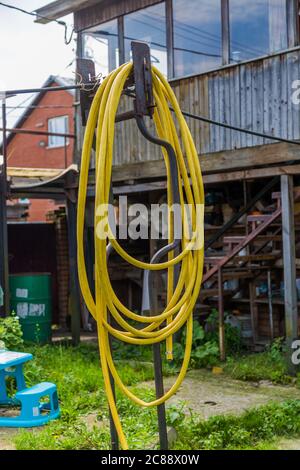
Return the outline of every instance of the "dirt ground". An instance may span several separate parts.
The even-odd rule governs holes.
[[[271,401],[283,401],[289,399],[300,399],[300,390],[291,386],[275,386],[267,382],[253,383],[234,380],[222,375],[213,375],[210,371],[192,371],[187,374],[186,378],[178,392],[169,402],[169,404],[183,402],[187,408],[201,415],[206,419],[213,415],[226,414],[241,414],[244,410],[258,406],[263,405]],[[173,378],[167,378],[165,382],[166,386],[166,390],[171,387],[174,382]]]
[[[188,373],[184,382],[174,397],[169,401],[169,405],[176,404],[184,404],[187,414],[190,410],[199,414],[205,419],[215,415],[226,414],[239,414],[247,409],[266,404],[272,401],[283,401],[289,399],[300,399],[300,390],[292,386],[275,386],[267,382],[252,383],[239,381],[231,379],[223,375],[213,375],[210,371],[192,371]],[[0,450],[10,450],[14,449],[13,442],[14,436],[18,431],[14,429],[0,428]],[[281,450],[300,450],[300,440],[290,440],[286,439],[281,441],[277,447]],[[83,418],[89,428],[96,424],[97,414],[93,413]],[[174,382],[174,378],[165,378],[165,389],[168,390]],[[146,388],[154,386],[153,382],[145,382],[140,385]]]

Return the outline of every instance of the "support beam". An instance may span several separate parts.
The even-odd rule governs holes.
[[[2,102],[2,114],[3,136],[2,146],[3,158],[2,166],[0,164],[0,284],[4,293],[4,305],[0,307],[0,316],[6,316],[10,313],[9,296],[9,280],[8,257],[8,248],[7,225],[7,212],[6,208],[7,190],[7,173],[6,169],[7,157],[7,149],[6,126],[6,108],[5,97]]]
[[[220,355],[220,359],[223,363],[226,359],[225,340],[225,324],[224,319],[225,321],[224,314],[224,298],[223,283],[222,266],[218,271],[218,304],[219,326],[219,343]]]
[[[297,0],[288,0],[287,3],[287,13],[288,35],[288,47],[291,48],[297,46],[299,43],[299,1]]]
[[[69,313],[71,317],[71,322],[72,342],[74,346],[78,345],[80,341],[81,312],[79,289],[77,265],[77,253],[76,230],[76,200],[68,198],[67,201],[67,215],[68,229],[69,251],[70,290],[69,297]]]
[[[293,176],[281,175],[282,221],[283,251],[284,273],[284,291],[286,338],[288,350],[288,360],[290,373],[295,373],[295,367],[292,363],[291,359],[293,351],[291,347],[293,342],[298,338],[298,321],[297,300],[296,277],[296,268],[295,261],[296,257],[295,248],[294,206],[293,183]]]
[[[230,35],[229,14],[229,0],[221,0],[221,8],[222,14],[221,12],[222,22],[222,65],[226,65],[230,63]]]
[[[200,155],[200,159],[201,167],[206,183],[211,183],[231,181],[244,178],[246,179],[266,177],[280,173],[299,172],[299,167],[296,163],[300,163],[300,154],[298,145],[286,144],[279,143],[226,151]],[[166,170],[164,160],[157,160],[154,166],[152,161],[145,161],[137,163],[128,163],[120,166],[116,165],[113,169],[113,183],[129,180],[159,178],[166,177]],[[291,163],[297,168],[293,170]],[[120,154],[118,159],[123,160]],[[283,166],[288,164],[288,168]]]
[[[166,0],[165,4],[166,6],[166,33],[167,39],[168,61],[168,78],[171,79],[175,76],[174,65],[174,37],[173,24],[174,26],[173,17],[173,4],[172,0]]]

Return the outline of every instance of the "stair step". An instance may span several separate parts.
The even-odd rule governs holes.
[[[263,236],[258,236],[253,242],[253,243],[258,242],[277,241],[282,241],[282,236],[280,235],[265,235]],[[229,237],[224,237],[223,240],[224,244],[238,244],[244,241],[246,237],[244,236],[227,236]]]
[[[271,214],[261,214],[259,215],[251,215],[247,217],[247,221],[250,222],[265,222],[271,219],[273,215]]]
[[[219,295],[219,290],[217,289],[208,289],[202,288],[200,292],[200,293],[199,297],[202,299],[209,297],[214,297]],[[226,296],[232,296],[232,295],[234,291],[229,289],[223,291],[223,295]]]
[[[295,201],[299,199],[300,195],[300,188],[298,187],[296,188],[294,188],[294,197]],[[281,192],[273,192],[272,195],[272,199],[275,200],[281,199]]]
[[[236,264],[236,262],[241,262],[262,261],[269,261],[277,259],[279,255],[279,253],[272,253],[268,254],[257,254],[238,256],[238,255],[233,258],[234,264]],[[205,264],[211,264],[216,265],[220,261],[224,259],[223,255],[222,257],[206,257],[205,260]]]

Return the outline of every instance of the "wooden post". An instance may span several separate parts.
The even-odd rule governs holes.
[[[297,46],[299,43],[299,4],[298,0],[288,0],[287,3],[287,14],[288,36],[288,47],[291,48]]]
[[[285,315],[286,338],[288,350],[288,360],[290,373],[296,373],[296,367],[292,363],[291,359],[293,351],[291,347],[293,342],[297,339],[298,333],[297,289],[296,291],[295,239],[294,214],[293,176],[288,175],[282,175],[281,178],[282,226],[283,244],[284,281],[284,293]]]
[[[221,6],[222,28],[222,65],[226,65],[230,63],[230,36],[229,15],[229,0],[222,0],[221,2]]]
[[[74,346],[78,345],[80,341],[81,313],[80,299],[79,290],[77,266],[77,252],[76,229],[76,200],[71,200],[68,196],[67,201],[67,214],[68,230],[69,252],[70,283],[69,306],[69,311],[71,318],[71,322],[72,342]]]
[[[174,26],[173,17],[173,7],[172,0],[166,0],[165,4],[166,6],[166,25],[167,47],[167,58],[168,64],[167,62],[168,70],[168,78],[170,79],[174,77],[175,76],[174,63],[174,37],[173,24]]]
[[[269,315],[270,333],[272,341],[274,340],[274,323],[273,312],[272,293],[272,277],[270,269],[267,274],[268,282],[268,299]]]
[[[249,288],[250,306],[251,321],[252,329],[252,335],[254,347],[256,345],[257,339],[258,315],[257,306],[255,302],[256,296],[256,291],[255,282],[251,281],[249,284]]]
[[[218,299],[219,321],[219,339],[220,357],[221,361],[225,361],[226,359],[225,342],[225,333],[224,312],[224,305],[223,286],[223,282],[222,269],[221,267],[218,271]]]

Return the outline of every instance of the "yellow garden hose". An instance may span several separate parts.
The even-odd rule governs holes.
[[[118,413],[110,380],[110,372],[117,386],[134,402],[144,407],[157,406],[163,403],[177,391],[183,380],[188,367],[192,345],[193,311],[201,287],[204,254],[203,243],[203,216],[204,194],[199,158],[190,132],[181,112],[175,96],[168,82],[156,68],[152,68],[154,98],[155,102],[154,121],[159,138],[169,142],[175,148],[178,170],[180,198],[183,226],[180,254],[169,253],[167,261],[157,264],[146,263],[132,257],[117,242],[107,221],[107,209],[109,201],[112,171],[115,119],[122,92],[126,81],[132,71],[133,63],[126,63],[111,73],[103,82],[97,91],[90,110],[84,138],[81,166],[78,201],[77,229],[78,249],[78,269],[81,291],[87,307],[97,322],[101,364],[109,407],[123,449],[128,449]],[[151,402],[145,402],[133,394],[123,383],[115,367],[109,344],[109,334],[126,343],[141,345],[150,345],[167,340],[167,358],[172,359],[172,336],[186,324],[187,326],[186,345],[183,363],[179,374],[173,386],[164,396]],[[138,268],[153,271],[168,270],[167,305],[164,311],[156,316],[138,315],[127,308],[117,297],[110,282],[107,263],[107,248],[108,242],[125,261]],[[91,293],[88,281],[84,253],[84,226],[88,179],[91,151],[95,134],[96,141],[95,216],[95,300]],[[170,165],[167,152],[163,149],[168,181],[168,206],[173,205],[170,175]],[[169,243],[174,242],[174,221],[170,209],[169,214]],[[174,265],[181,265],[177,283],[174,289]],[[184,207],[187,203],[189,207],[192,230],[188,230],[189,221]],[[170,109],[171,105],[176,115],[180,139]],[[108,323],[108,312],[113,316],[116,327]],[[140,329],[132,325],[132,320],[145,326]],[[104,227],[108,235],[102,236]]]

